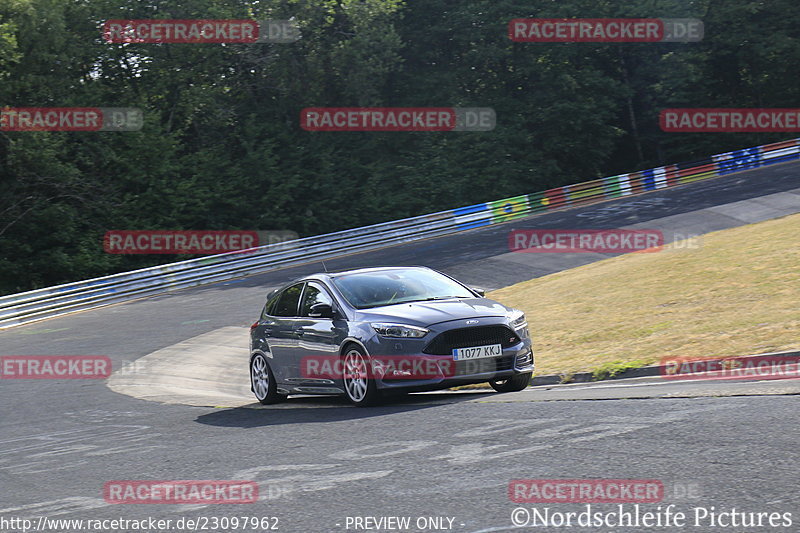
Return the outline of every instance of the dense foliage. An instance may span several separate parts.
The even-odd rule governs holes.
[[[145,127],[139,132],[0,132],[0,293],[10,293],[175,260],[176,256],[119,256],[104,253],[100,240],[107,229],[238,229],[289,230],[311,235],[460,206],[787,138],[791,134],[678,134],[659,131],[658,110],[667,107],[798,107],[797,65],[800,58],[800,11],[795,0],[427,0],[416,2],[385,0],[0,0],[0,107],[58,106],[139,107],[145,111]],[[511,42],[507,35],[508,20],[526,17],[695,17],[705,22],[705,39],[699,43],[548,44]],[[493,107],[499,120],[495,131],[430,133],[306,132],[299,127],[299,110],[311,106],[418,106]],[[100,25],[107,19],[288,19],[292,16],[301,24],[303,39],[291,44],[108,44],[101,38]]]

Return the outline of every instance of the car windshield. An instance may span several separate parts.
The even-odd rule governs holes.
[[[455,298],[475,297],[468,289],[450,278],[431,270],[419,269],[397,270],[389,270],[347,274],[333,278],[333,282],[350,304],[356,308],[361,309],[417,301],[424,301]]]

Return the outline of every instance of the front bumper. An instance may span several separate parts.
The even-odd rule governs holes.
[[[469,327],[466,319],[431,326],[431,334],[421,339],[397,339],[382,337],[376,334],[370,337],[365,345],[373,363],[371,376],[379,390],[432,390],[467,384],[505,379],[521,373],[533,373],[534,359],[531,340],[526,330],[514,344],[503,347],[501,356],[454,362],[453,355],[433,355],[424,352],[437,335],[451,330]],[[499,318],[481,319],[483,325],[500,325],[508,327],[508,323]]]

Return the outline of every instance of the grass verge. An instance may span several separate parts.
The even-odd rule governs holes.
[[[627,254],[507,287],[490,293],[488,297],[525,311],[534,343],[536,358],[536,374],[565,374],[591,370],[597,377],[606,377],[627,367],[652,364],[667,356],[730,356],[796,349],[800,349],[800,214],[703,235],[698,249],[686,249],[674,244],[657,253]]]

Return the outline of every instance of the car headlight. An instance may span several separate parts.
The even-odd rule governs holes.
[[[371,326],[378,334],[384,337],[401,338],[420,338],[426,335],[430,331],[424,328],[409,325],[389,323],[372,323]]]
[[[523,312],[517,310],[512,313],[509,317],[510,323],[512,327],[516,330],[527,327],[527,321],[525,316]]]

